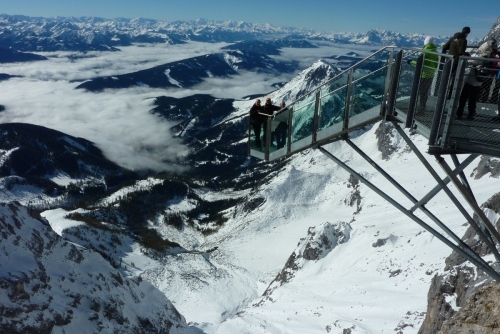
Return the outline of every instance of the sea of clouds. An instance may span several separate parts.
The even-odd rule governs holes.
[[[125,74],[192,57],[218,52],[228,43],[205,43],[193,42],[180,45],[154,44],[135,45],[121,48],[120,52],[39,52],[49,60],[24,63],[0,64],[0,73],[20,76],[0,82],[0,105],[4,105],[6,110],[0,113],[0,123],[19,122],[40,125],[92,141],[102,150],[106,157],[122,166],[133,170],[182,171],[179,163],[188,152],[187,148],[171,130],[173,124],[150,112],[156,97],[165,95],[179,98],[196,94],[210,94],[215,97],[239,99],[254,94],[265,94],[273,90],[273,84],[288,81],[298,73],[288,73],[279,76],[252,72],[241,72],[237,75],[225,78],[209,78],[199,85],[188,88],[160,89],[141,86],[125,89],[111,89],[96,93],[74,88],[82,82],[97,77]],[[274,58],[286,61],[294,60],[300,63],[298,71],[309,66],[322,57],[348,53],[351,49],[341,46],[323,45],[319,48],[309,49],[283,49],[281,55]]]

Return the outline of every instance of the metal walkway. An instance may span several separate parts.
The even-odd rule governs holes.
[[[479,154],[500,157],[500,120],[497,114],[500,78],[494,79],[497,70],[491,69],[478,74],[483,81],[474,119],[467,119],[467,106],[462,119],[456,119],[460,96],[467,87],[464,83],[468,74],[479,65],[488,69],[498,65],[499,59],[472,57],[461,57],[454,61],[451,55],[429,52],[423,54],[421,49],[408,48],[398,49],[392,46],[383,48],[292,103],[286,108],[267,118],[263,125],[263,147],[254,147],[255,137],[250,125],[248,135],[248,155],[268,161],[289,156],[309,148],[316,148],[403,213],[500,283],[500,274],[424,206],[439,192],[444,191],[495,257],[496,264],[500,262],[500,255],[497,249],[500,244],[500,234],[486,216],[477,203],[463,171]],[[365,126],[382,120],[391,123],[436,181],[436,186],[420,200],[416,198],[378,165],[349,139],[350,133]],[[323,147],[324,145],[342,139],[389,181],[414,204],[412,208],[405,208]],[[428,154],[434,155],[447,176],[444,180],[435,171],[403,130],[401,126],[412,129],[428,139]],[[479,218],[475,221],[447,186],[451,181]],[[418,209],[422,211],[433,224],[440,228],[441,233],[413,213]],[[432,55],[439,60],[430,68],[427,56]],[[450,167],[443,158],[445,154],[451,156],[454,166]],[[274,144],[273,136],[283,138],[285,143]],[[461,163],[458,158],[458,154],[468,154]]]

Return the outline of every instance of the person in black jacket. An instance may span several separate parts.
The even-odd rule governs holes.
[[[271,116],[273,115],[275,111],[277,111],[281,109],[279,106],[273,105],[271,100],[268,96],[268,98],[266,98],[266,102],[264,106],[263,107],[263,113],[267,115]],[[271,146],[274,140],[274,132],[272,132],[271,135]],[[264,130],[264,143],[266,143],[266,133]]]
[[[287,137],[288,123],[287,121],[289,116],[289,112],[285,112],[287,111],[286,105],[284,101],[283,100],[280,104],[280,110],[278,114],[279,115],[275,117],[275,121],[279,121],[278,125],[277,125],[275,130],[274,133],[276,140],[277,148],[279,149],[285,146]]]
[[[263,116],[259,114],[264,112],[263,111],[263,107],[261,105],[261,101],[260,99],[256,99],[250,110],[250,120],[255,136],[255,146],[260,149],[262,147],[261,138],[261,131],[263,123]]]

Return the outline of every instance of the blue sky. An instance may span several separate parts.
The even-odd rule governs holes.
[[[500,15],[500,11],[494,11],[493,1],[488,6],[469,3],[461,5],[455,0],[420,0],[416,1],[370,0],[324,0],[314,1],[308,0],[268,1],[258,0],[248,1],[226,0],[205,1],[199,0],[89,0],[76,2],[64,0],[1,0],[0,13],[47,17],[60,16],[96,16],[106,18],[124,17],[129,18],[143,17],[166,21],[187,20],[202,18],[213,20],[231,20],[255,23],[269,23],[275,25],[300,28],[309,28],[326,31],[341,32],[364,32],[376,28],[405,33],[419,33],[437,36],[450,36],[467,24],[472,30],[470,37],[481,38],[485,36]]]

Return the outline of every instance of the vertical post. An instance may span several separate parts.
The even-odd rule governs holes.
[[[349,70],[348,79],[347,90],[346,94],[347,94],[345,102],[345,110],[342,130],[348,129],[349,125],[349,118],[351,107],[354,101],[353,97],[355,89],[353,83],[354,69]]]
[[[423,60],[424,54],[419,54],[421,55],[417,58],[416,65],[414,75],[412,88],[409,102],[408,113],[406,120],[405,127],[410,128],[413,122],[415,110],[416,101],[419,89],[420,83],[421,74],[423,65]]]
[[[288,127],[287,138],[287,144],[286,142],[287,149],[287,153],[288,155],[291,151],[292,133],[293,126],[292,121],[293,121],[294,105],[293,105],[289,107]]]
[[[389,115],[393,115],[394,111],[394,108],[399,81],[399,77],[401,72],[401,67],[403,55],[403,51],[402,50],[397,53],[395,63],[391,65],[392,70],[388,71],[388,75],[386,79],[390,86],[387,101],[387,109],[385,112],[385,119]],[[389,76],[389,72],[392,74]]]
[[[315,104],[313,120],[313,124],[312,143],[316,143],[318,127],[319,127],[319,107],[320,101],[321,89],[318,89],[315,95]]]
[[[270,150],[271,142],[271,119],[270,117],[266,117],[265,130],[265,134],[266,142],[264,143],[265,147],[265,160],[268,161],[269,161]]]

